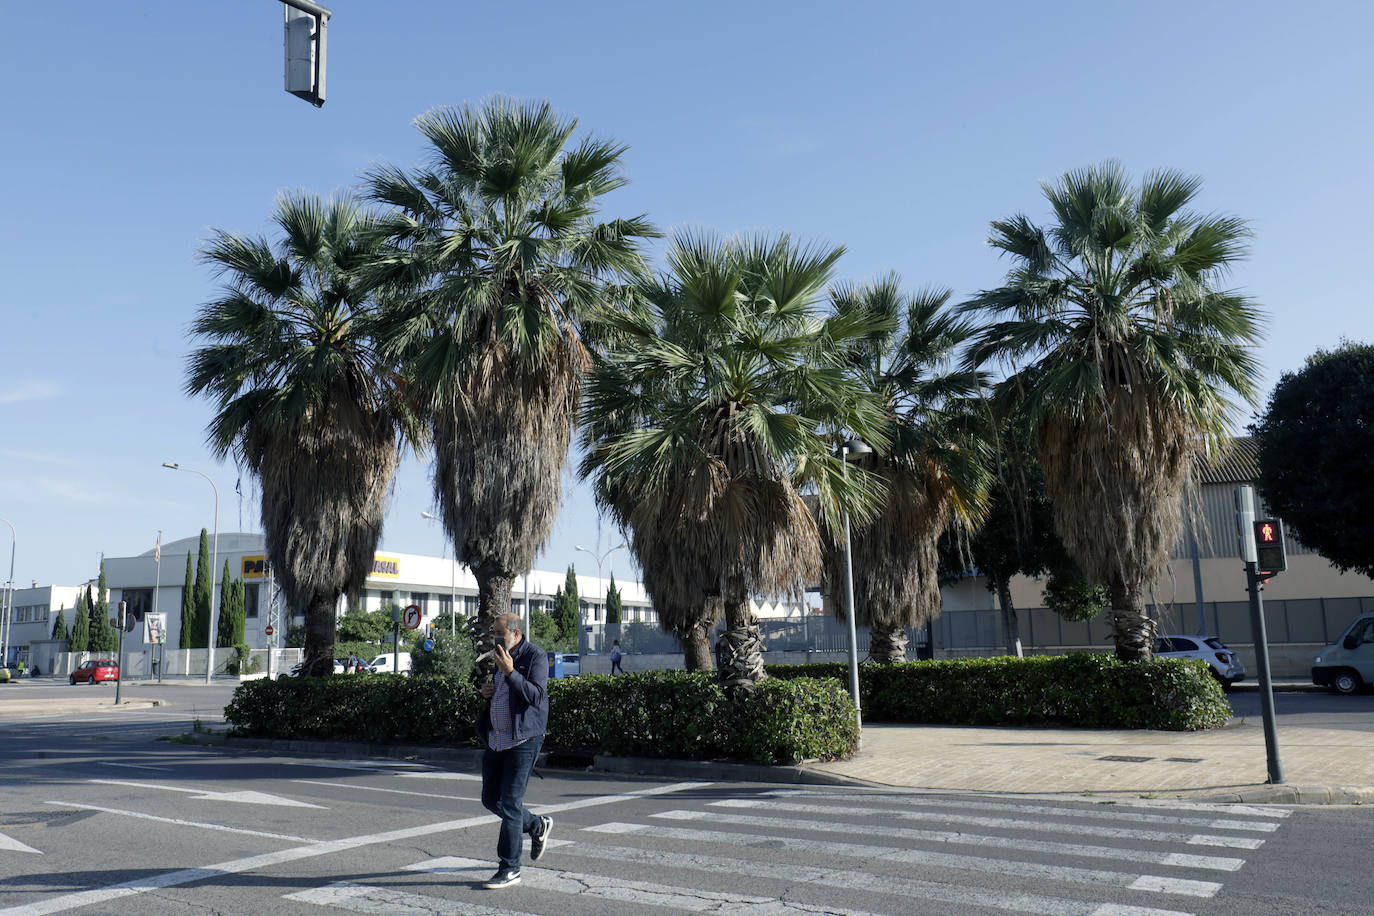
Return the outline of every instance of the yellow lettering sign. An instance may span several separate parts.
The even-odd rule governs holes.
[[[373,577],[399,578],[399,560],[395,558],[379,556],[374,556],[371,575]]]
[[[268,575],[268,565],[265,556],[244,556],[242,560],[241,575],[242,579],[260,579]]]

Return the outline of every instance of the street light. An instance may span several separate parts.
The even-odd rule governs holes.
[[[846,606],[850,691],[855,705],[857,726],[862,729],[862,717],[859,684],[857,645],[850,522],[849,506],[845,505],[843,511],[844,534],[845,538]],[[859,438],[843,442],[839,450],[842,461],[842,472],[846,480],[849,461],[872,453],[872,449]]]
[[[456,557],[451,566],[451,600],[450,609],[451,635],[456,635]],[[422,517],[431,520],[438,520],[435,515],[426,511],[421,512]],[[441,558],[443,558],[447,543],[447,537],[445,537],[443,547],[441,553]]]
[[[209,476],[197,470],[183,467],[174,462],[163,462],[162,466],[169,469],[189,472],[202,477],[210,484],[214,493],[214,536],[210,579],[211,591],[211,611],[210,626],[207,641],[207,660],[206,685],[211,684],[214,658],[214,644],[217,636],[218,590],[214,586],[214,580],[217,570],[218,506],[219,500],[217,487]],[[182,627],[187,623],[183,619]]]
[[[11,529],[12,537],[11,561],[9,579],[7,584],[6,599],[3,605],[4,613],[4,619],[0,623],[0,667],[8,667],[9,640],[11,624],[14,583],[15,551],[17,544],[17,533],[13,524],[4,518],[0,518]]]
[[[602,562],[617,550],[624,548],[627,545],[623,542],[606,551],[599,556],[594,552],[582,546],[576,546],[574,550],[588,553],[593,557],[597,564],[598,570],[598,579],[602,580],[603,588],[603,615],[609,592],[609,586],[602,578]]]

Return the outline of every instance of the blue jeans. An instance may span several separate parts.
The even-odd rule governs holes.
[[[485,750],[483,760],[482,804],[488,810],[502,819],[497,850],[501,868],[520,868],[524,833],[533,836],[542,829],[542,822],[523,806],[523,799],[531,772],[542,746],[543,736],[539,735],[505,751]]]

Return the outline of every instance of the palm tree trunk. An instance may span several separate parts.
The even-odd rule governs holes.
[[[1017,613],[1010,591],[1009,580],[1001,579],[996,582],[996,590],[999,606],[1002,612],[1007,639],[1007,646],[1008,654],[1020,658],[1024,656],[1019,631],[1019,622]]]
[[[1155,625],[1146,612],[1143,599],[1144,589],[1140,583],[1126,583],[1115,579],[1110,585],[1112,628],[1117,657],[1123,661],[1148,660],[1152,655]]]
[[[693,625],[685,634],[679,634],[679,640],[683,647],[686,671],[715,671],[715,664],[711,651],[709,636],[711,624],[708,620]]]
[[[515,577],[498,571],[493,571],[479,567],[473,570],[474,576],[477,580],[479,605],[477,624],[477,650],[479,655],[494,650],[496,641],[492,631],[496,619],[511,611],[511,595]],[[495,661],[489,657],[480,668],[485,677],[494,677]]]
[[[899,625],[885,624],[871,624],[870,629],[871,638],[869,654],[879,664],[894,664],[907,661],[908,640],[905,628]]]
[[[305,619],[306,638],[304,647],[303,670],[307,676],[325,676],[333,673],[333,652],[336,639],[336,619],[337,596],[329,594],[316,593],[307,605]]]
[[[761,634],[747,595],[741,584],[732,583],[727,587],[724,602],[727,629],[722,635],[717,647],[720,679],[727,692],[750,689],[758,681],[767,677],[763,667]]]

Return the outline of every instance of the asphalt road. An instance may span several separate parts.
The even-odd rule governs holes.
[[[109,712],[78,719],[0,719],[0,914],[88,913],[480,913],[635,914],[655,909],[762,914],[883,913],[1223,914],[1368,913],[1372,905],[1367,853],[1374,841],[1374,811],[1357,808],[1246,807],[1150,802],[1099,804],[1043,799],[722,783],[677,783],[548,771],[532,782],[528,802],[555,819],[554,842],[537,867],[527,862],[521,886],[493,893],[476,886],[494,870],[495,823],[479,803],[476,774],[408,762],[270,756],[159,741],[191,719],[188,712],[173,709]]]
[[[1279,727],[1332,728],[1374,733],[1374,693],[1367,692],[1352,696],[1343,696],[1326,692],[1281,693],[1274,693],[1275,720]],[[1233,689],[1228,695],[1235,715],[1256,722],[1262,719],[1259,690],[1245,690]]]

